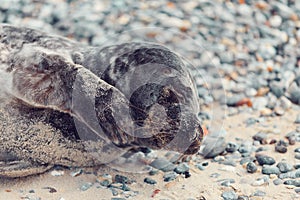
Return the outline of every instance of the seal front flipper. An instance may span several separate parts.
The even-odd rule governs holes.
[[[46,165],[34,164],[28,161],[23,160],[7,161],[1,161],[0,159],[0,177],[12,178],[15,177],[22,177],[31,175],[38,174],[42,173],[52,168],[54,166],[52,165]]]

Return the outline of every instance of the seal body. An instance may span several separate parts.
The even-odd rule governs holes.
[[[73,166],[90,166],[108,163],[115,159],[132,147],[148,147],[154,149],[164,149],[171,150],[186,154],[193,154],[198,151],[203,134],[197,115],[198,111],[197,95],[185,62],[183,58],[161,45],[146,43],[127,43],[104,47],[89,47],[58,36],[52,36],[36,30],[0,24],[0,81],[1,85],[0,108],[0,175],[9,177],[24,176],[45,171],[54,165]]]

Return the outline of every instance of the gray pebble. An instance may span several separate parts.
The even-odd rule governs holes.
[[[299,113],[296,117],[295,123],[298,124],[300,124],[300,115]]]
[[[165,175],[163,177],[165,182],[168,182],[176,179],[177,175],[178,177],[177,173],[173,172],[169,172],[165,173]]]
[[[89,182],[87,182],[85,183],[80,186],[80,190],[82,191],[86,191],[87,190],[93,186],[93,183]]]
[[[236,151],[237,151],[238,147],[238,145],[236,143],[230,142],[229,143],[228,142],[225,150],[230,153],[232,153]]]
[[[175,169],[176,165],[175,165],[171,162],[166,159],[167,158],[158,158],[156,159],[149,165],[157,169],[161,170],[165,172],[171,171]]]
[[[281,153],[286,153],[287,151],[287,147],[283,145],[276,145],[275,147],[275,151]]]
[[[182,174],[188,171],[189,171],[190,168],[188,164],[186,163],[181,163],[173,170],[178,174]]]
[[[119,174],[115,175],[115,179],[113,180],[117,183],[120,183],[125,184],[129,183],[129,181],[128,177],[122,176],[124,175],[117,175]]]
[[[255,156],[257,160],[260,165],[273,165],[275,163],[275,159],[269,156],[258,154],[255,155]]]
[[[295,169],[300,169],[300,163],[296,163],[294,166]]]
[[[300,153],[295,153],[295,158],[299,160],[300,160]]]
[[[152,184],[153,185],[157,183],[158,182],[153,179],[146,177],[144,180],[145,183]]]
[[[275,174],[280,174],[280,169],[279,171],[278,167],[274,166],[263,166],[262,171],[263,174],[268,174],[266,175]]]
[[[229,187],[232,183],[235,183],[235,180],[233,179],[225,179],[223,180],[219,180],[221,183],[220,182],[221,186]]]
[[[223,200],[237,200],[238,199],[238,195],[233,191],[226,191],[224,192],[223,192],[221,196],[223,197]]]
[[[282,173],[278,175],[280,179],[281,177],[281,179],[292,178],[292,179],[299,178],[300,176],[300,169],[298,169],[296,170],[284,173]]]
[[[274,185],[279,185],[283,183],[283,180],[281,179],[277,179],[273,180],[273,182]]]
[[[246,167],[247,171],[247,172],[251,173],[255,173],[257,171],[257,167],[255,163],[253,162],[249,162]]]
[[[258,141],[262,144],[265,144],[266,143],[267,135],[267,134],[263,132],[259,132],[255,134],[252,138],[257,141]]]
[[[288,180],[284,181],[284,184],[287,185],[293,185],[297,187],[300,187],[300,180]]]
[[[266,194],[266,192],[260,190],[256,190],[251,196],[265,196]]]
[[[238,200],[249,200],[249,197],[244,195],[240,195],[239,197],[238,195]]]
[[[284,162],[279,162],[276,166],[278,167],[281,173],[285,173],[293,170],[293,166],[291,164]]]

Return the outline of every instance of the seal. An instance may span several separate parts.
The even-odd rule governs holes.
[[[43,172],[55,165],[70,166],[92,166],[109,163],[133,147],[148,147],[152,149],[163,149],[180,152],[184,155],[190,155],[198,152],[203,136],[203,131],[197,116],[199,109],[196,90],[188,70],[188,62],[183,58],[162,45],[138,42],[118,44],[105,47],[89,47],[62,37],[49,35],[43,32],[27,28],[0,24],[0,81],[1,85],[0,106],[0,176],[11,177],[19,177]]]

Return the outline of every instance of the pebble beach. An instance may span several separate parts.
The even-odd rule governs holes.
[[[144,149],[132,156],[146,161],[135,166],[121,166],[117,164],[110,166],[96,166],[92,168],[69,168],[58,166],[41,175],[12,179],[0,178],[0,200],[14,199],[41,200],[76,200],[109,199],[114,200],[137,199],[149,199],[170,200],[175,199],[198,200],[263,200],[280,199],[293,200],[300,199],[300,1],[294,0],[214,0],[182,1],[172,0],[152,1],[118,0],[114,1],[100,0],[0,0],[0,22],[20,26],[35,28],[51,34],[58,35],[93,46],[105,46],[125,42],[142,41],[162,44],[184,57],[190,62],[190,71],[197,87],[201,111],[199,115],[206,135],[199,153],[182,162],[174,162],[174,158],[178,157],[177,153]]]

